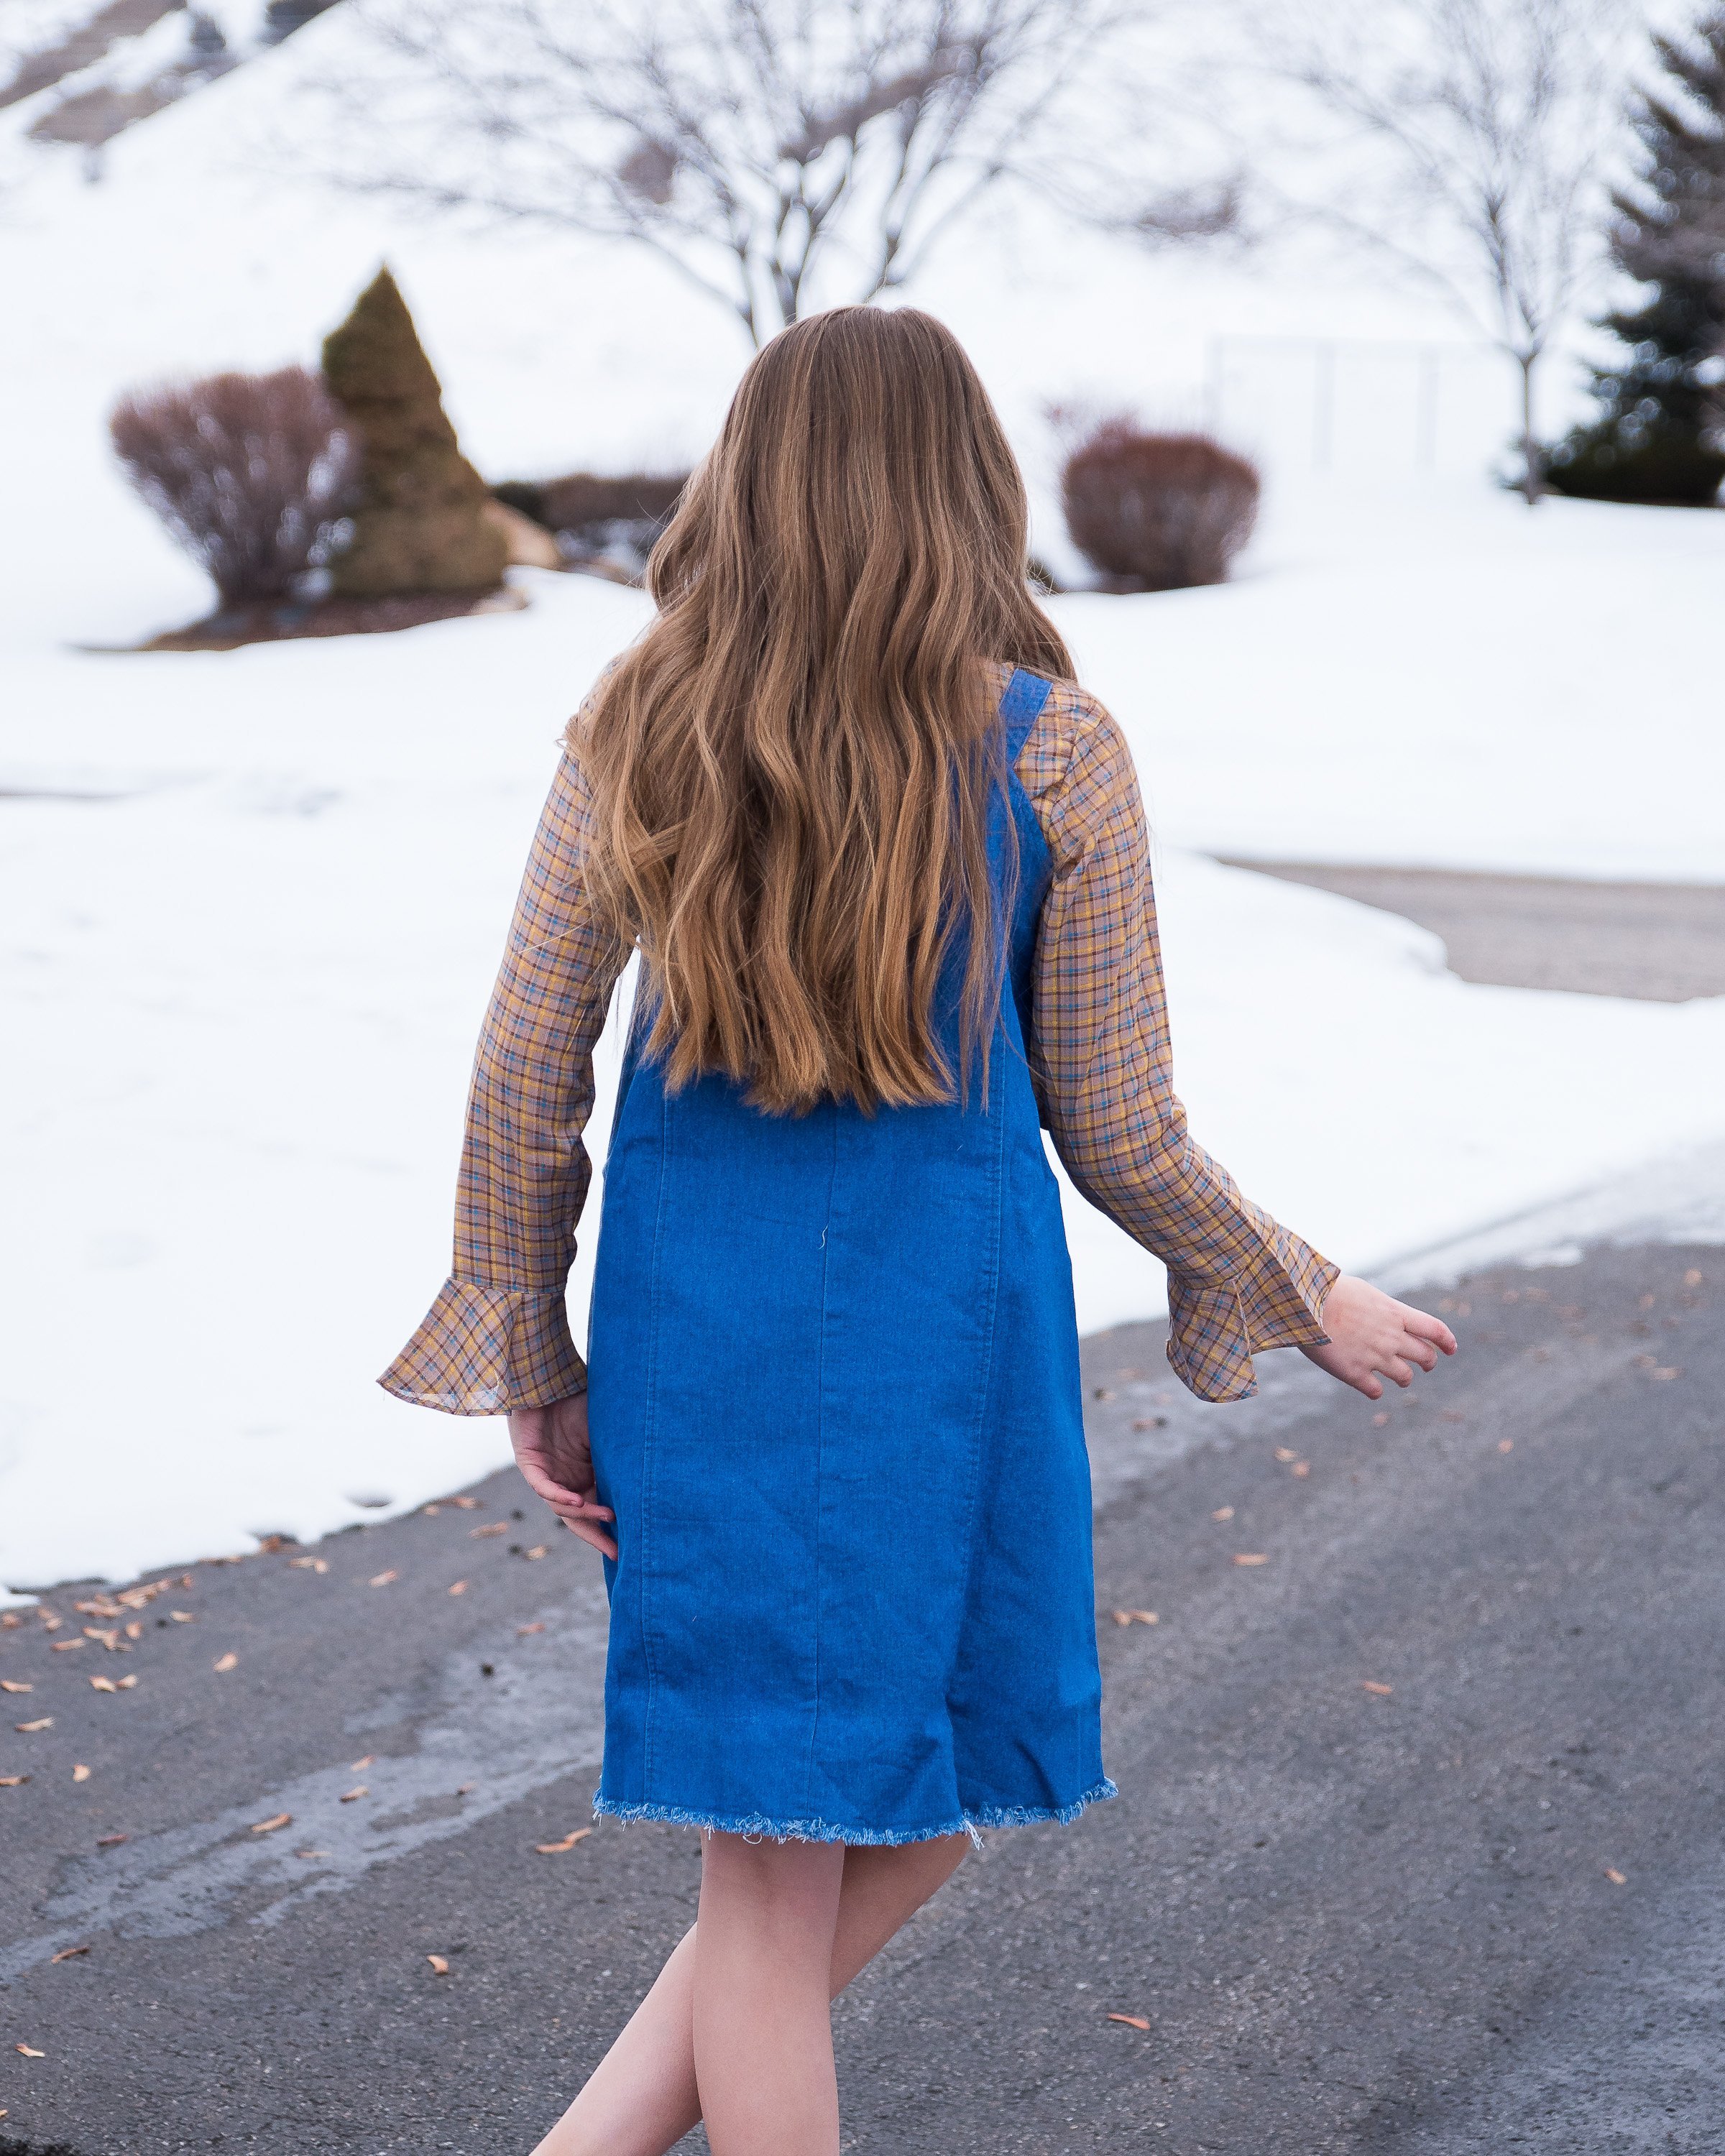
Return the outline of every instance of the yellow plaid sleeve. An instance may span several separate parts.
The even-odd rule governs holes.
[[[1256,1350],[1325,1342],[1320,1312],[1338,1270],[1243,1196],[1226,1171],[1194,1141],[1173,1086],[1171,1048],[1144,815],[1128,745],[1102,706],[1068,684],[1057,683],[1016,767],[1052,848],[1055,873],[1040,927],[1034,993],[1034,1066],[1045,1125],[1075,1185],[1168,1267],[1171,1325],[1168,1358],[1182,1380],[1202,1399],[1245,1399],[1256,1389],[1251,1358]]]
[[[593,808],[578,763],[565,752],[541,818],[476,1053],[459,1172],[452,1272],[419,1328],[378,1382],[398,1398],[454,1414],[489,1415],[570,1397],[586,1389],[586,1371],[569,1332],[564,1293],[592,1168],[582,1137],[594,1099],[593,1052],[629,951],[601,930],[591,908],[583,875]]]

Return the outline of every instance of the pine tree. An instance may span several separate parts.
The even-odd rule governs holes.
[[[1656,36],[1654,45],[1669,84],[1637,96],[1631,118],[1643,151],[1635,183],[1613,198],[1618,218],[1611,252],[1617,268],[1652,290],[1642,305],[1609,316],[1600,324],[1630,349],[1617,365],[1595,371],[1594,390],[1603,408],[1597,420],[1578,429],[1550,454],[1548,480],[1560,492],[1600,499],[1707,506],[1725,478],[1725,421],[1718,382],[1725,369],[1725,6],[1715,4],[1686,42]]]
[[[386,266],[358,299],[347,319],[324,341],[323,370],[327,388],[355,424],[362,444],[362,474],[351,541],[331,563],[333,591],[351,598],[491,588],[501,582],[506,557],[506,539],[486,513],[490,494],[480,475],[460,453],[455,433],[442,407],[440,388],[396,284]]]

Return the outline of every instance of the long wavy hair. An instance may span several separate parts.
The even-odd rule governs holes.
[[[1005,780],[992,661],[1070,677],[1068,649],[1029,593],[1024,485],[997,416],[961,345],[923,312],[845,307],[803,321],[772,340],[746,371],[720,435],[650,558],[647,580],[659,613],[570,730],[597,807],[588,873],[594,902],[615,933],[640,943],[651,1002],[648,1045],[675,1090],[707,1071],[726,1074],[765,1111],[797,1114],[833,1097],[873,1109],[962,1097],[978,1056],[983,1090],[1002,983],[1004,936],[987,858],[989,805]],[[959,999],[959,1068],[942,1049],[937,993],[948,946],[962,932],[968,941]]]

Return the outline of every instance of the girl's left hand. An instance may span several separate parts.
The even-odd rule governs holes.
[[[595,1477],[591,1459],[587,1398],[584,1394],[543,1407],[523,1408],[509,1414],[510,1434],[517,1466],[534,1493],[544,1500],[573,1532],[611,1559],[618,1556],[616,1542],[600,1523],[614,1522],[614,1512],[594,1501]]]

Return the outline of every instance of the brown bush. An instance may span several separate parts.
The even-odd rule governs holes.
[[[354,432],[316,376],[299,367],[255,376],[231,372],[126,394],[115,406],[110,422],[112,444],[131,483],[213,580],[223,607],[282,597],[326,552],[352,491],[360,455]]]
[[[1149,434],[1125,421],[1110,421],[1098,427],[1068,455],[1063,471],[1063,504],[1070,536],[1110,591],[1141,592],[1219,583],[1254,529],[1260,488],[1260,474],[1251,463],[1200,434]]]
[[[688,473],[608,475],[576,473],[542,481],[506,481],[494,490],[498,498],[553,532],[567,560],[578,564],[606,560],[639,576],[655,543],[668,524],[687,483]]]

